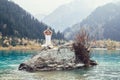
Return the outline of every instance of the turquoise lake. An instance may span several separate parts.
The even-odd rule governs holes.
[[[119,50],[115,51],[100,50],[96,50],[92,52],[91,58],[97,61],[99,65],[85,69],[74,70],[68,71],[57,71],[43,72],[39,72],[31,73],[23,71],[19,71],[18,68],[19,64],[27,60],[37,53],[36,51],[0,51],[0,80],[120,80],[120,52]]]

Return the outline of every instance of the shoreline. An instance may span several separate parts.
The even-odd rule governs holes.
[[[109,50],[106,48],[90,48],[93,50]]]
[[[39,51],[44,47],[40,46],[36,46],[32,45],[34,46],[30,45],[28,46],[18,46],[12,47],[14,46],[5,47],[1,47],[0,45],[0,51],[4,50],[8,51],[9,50],[25,50],[23,51],[31,50],[35,50]],[[109,50],[106,48],[90,48],[93,50]],[[120,48],[116,48],[115,50],[120,50]]]
[[[0,47],[0,51],[5,50],[7,51],[12,50],[21,50],[19,51],[24,50],[24,51],[31,50],[37,50],[37,51],[42,49],[42,47],[40,46],[14,46],[16,47],[11,46],[9,47]]]
[[[109,50],[106,48],[90,48],[93,50]],[[120,50],[120,48],[115,48],[117,49],[110,49],[113,50]]]

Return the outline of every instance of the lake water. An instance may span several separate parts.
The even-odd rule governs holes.
[[[30,58],[38,52],[32,51],[0,51],[0,80],[120,80],[120,51],[112,51],[100,50],[102,51],[97,50],[92,52],[92,59],[96,60],[97,61],[99,65],[85,69],[74,70],[68,71],[57,71],[43,72],[39,72],[31,73],[23,71],[19,71],[18,68],[19,64]]]

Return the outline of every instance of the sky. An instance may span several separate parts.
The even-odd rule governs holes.
[[[59,6],[63,4],[65,4],[70,2],[73,0],[11,0],[18,4],[23,8],[29,12],[34,15],[39,14],[49,14],[50,13]]]
[[[33,15],[42,14],[47,15],[51,13],[53,11],[58,7],[64,4],[70,3],[71,2],[76,0],[10,0],[16,3],[22,7],[24,9]],[[91,1],[93,1],[93,5],[91,6],[95,7],[96,5],[100,5],[110,2],[114,1],[115,2],[120,1],[120,0],[92,0]],[[90,0],[87,0],[89,1],[90,1]]]

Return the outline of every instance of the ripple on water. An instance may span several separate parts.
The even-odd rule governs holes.
[[[106,51],[96,51],[92,53],[93,57],[91,57],[99,63],[99,65],[97,65],[97,66],[86,69],[82,69],[69,71],[58,71],[44,72],[40,72],[30,73],[23,71],[18,71],[18,69],[17,69],[20,63],[21,63],[30,58],[32,54],[25,52],[26,53],[22,52],[18,52],[14,51],[12,52],[7,52],[6,56],[4,53],[5,52],[0,53],[0,80],[11,80],[9,79],[14,80],[12,79],[19,80],[120,80],[120,63],[119,65],[120,61],[120,55],[119,51],[108,52]],[[62,55],[65,57],[67,56]]]

